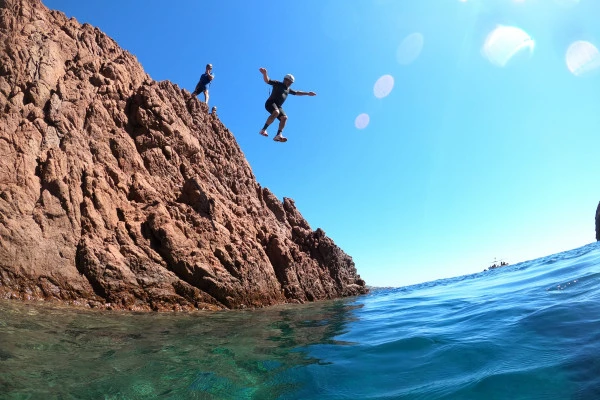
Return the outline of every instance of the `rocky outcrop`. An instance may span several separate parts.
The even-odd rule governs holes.
[[[272,193],[258,184],[232,133],[195,98],[169,81],[154,82],[143,70],[135,58],[98,29],[47,9],[39,0],[0,0],[0,211],[0,295],[5,298],[52,299],[71,304],[105,308],[143,310],[212,309],[252,307],[356,295],[368,291],[353,262],[321,229],[313,231],[289,198],[281,201]]]

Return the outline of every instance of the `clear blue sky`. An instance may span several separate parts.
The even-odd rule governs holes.
[[[270,188],[279,198],[291,196],[313,229],[321,227],[355,262],[362,277],[373,286],[398,286],[481,271],[498,258],[512,264],[574,248],[595,241],[594,216],[600,196],[600,71],[597,50],[600,45],[600,0],[416,0],[188,1],[124,0],[43,0],[47,6],[100,28],[136,57],[154,80],[169,80],[192,91],[206,63],[215,65],[210,104],[218,107],[220,118],[235,136],[261,185]],[[294,89],[317,92],[317,97],[289,97],[284,107],[289,117],[284,145],[258,135],[267,115],[263,107],[270,88],[263,81],[258,67],[266,67],[272,79],[282,79],[287,72],[295,75]],[[369,115],[369,124],[360,130],[355,122],[360,114]]]

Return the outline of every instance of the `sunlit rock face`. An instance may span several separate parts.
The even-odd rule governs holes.
[[[57,300],[68,304],[114,309],[151,310],[213,309],[253,307],[290,302],[301,302],[367,293],[364,281],[359,278],[353,261],[320,229],[312,230],[291,199],[280,199],[258,184],[232,133],[191,94],[169,82],[154,82],[144,71],[135,58],[98,29],[47,9],[39,0],[0,0],[0,231],[0,296],[5,298]]]

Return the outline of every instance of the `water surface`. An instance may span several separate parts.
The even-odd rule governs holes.
[[[368,296],[303,305],[289,305],[257,310],[168,314],[91,311],[0,301],[0,398],[17,399],[469,399],[600,399],[600,246],[592,244],[582,248],[478,274],[401,288],[377,289]]]

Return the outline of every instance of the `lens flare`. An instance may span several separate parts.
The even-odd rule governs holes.
[[[358,129],[363,129],[367,127],[370,121],[370,118],[368,114],[364,113],[363,113],[359,115],[358,115],[355,120],[355,127]]]
[[[422,34],[417,32],[409,35],[405,38],[400,45],[397,50],[396,56],[398,63],[403,65],[407,65],[415,61],[419,56],[422,50],[424,42],[424,38]]]
[[[555,0],[556,3],[561,6],[568,7],[573,7],[579,4],[579,0]]]
[[[373,89],[375,97],[379,98],[383,98],[389,95],[393,89],[394,83],[394,78],[390,75],[382,75],[376,82]]]
[[[534,50],[535,42],[526,32],[519,28],[510,26],[497,26],[487,37],[483,46],[482,51],[483,56],[494,65],[504,68],[507,64],[516,54],[526,50],[531,54]]]
[[[566,53],[566,63],[570,72],[576,76],[580,76],[600,68],[600,52],[592,43],[585,41],[576,41],[569,46]]]

